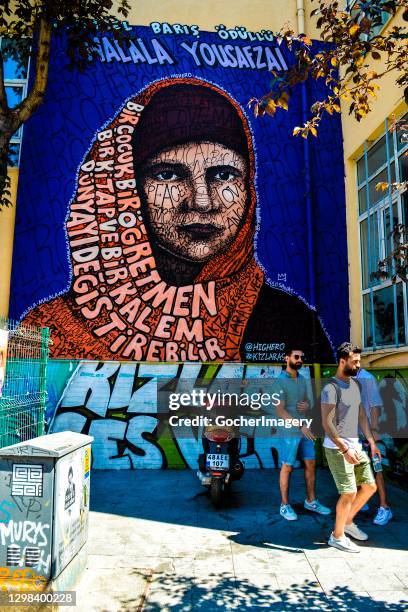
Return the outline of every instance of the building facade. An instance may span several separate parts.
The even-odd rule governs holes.
[[[200,439],[163,431],[157,411],[157,384],[163,377],[178,380],[275,376],[280,370],[286,347],[302,348],[312,366],[305,376],[320,375],[320,364],[334,364],[333,347],[348,337],[364,346],[364,359],[370,365],[393,368],[406,364],[407,334],[407,292],[404,283],[375,283],[370,275],[391,246],[387,237],[393,223],[405,220],[406,195],[376,192],[375,183],[406,176],[405,147],[397,132],[387,130],[390,120],[403,116],[402,94],[387,75],[372,113],[358,125],[346,113],[322,124],[318,139],[305,141],[292,135],[294,127],[303,123],[311,103],[325,92],[323,84],[307,84],[294,95],[288,112],[280,110],[274,118],[256,118],[248,108],[249,98],[265,93],[272,69],[279,73],[291,62],[291,55],[274,44],[272,33],[288,23],[314,40],[317,35],[309,2],[238,2],[229,7],[225,2],[162,2],[159,16],[153,4],[135,8],[128,17],[132,41],[124,47],[105,37],[98,39],[99,59],[90,69],[78,75],[65,70],[63,44],[52,56],[47,97],[43,105],[14,140],[10,172],[16,205],[1,212],[1,314],[51,327],[53,343],[48,378],[48,425],[54,432],[68,429],[93,434],[95,468],[195,467]],[[274,467],[280,440],[247,438],[242,451],[248,467]],[[28,77],[11,66],[8,85],[12,101],[25,93]]]

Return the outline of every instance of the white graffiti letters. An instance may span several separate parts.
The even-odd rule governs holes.
[[[47,523],[28,521],[16,521],[10,520],[8,524],[0,523],[0,528],[1,544],[4,546],[8,544],[20,543],[31,544],[41,547],[46,546],[48,541],[48,535],[46,532],[50,529],[50,525]]]

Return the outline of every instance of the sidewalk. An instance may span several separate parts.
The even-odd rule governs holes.
[[[290,524],[279,517],[278,510],[278,470],[248,470],[242,481],[234,483],[230,502],[220,512],[214,509],[193,471],[146,471],[95,471],[91,478],[91,510],[87,568],[77,588],[77,611],[141,611],[192,610],[197,611],[263,609],[282,611],[315,610],[361,611],[372,610],[405,610],[408,604],[408,494],[393,487],[390,496],[395,518],[387,527],[375,527],[367,516],[357,521],[370,535],[369,543],[361,543],[361,553],[352,555],[328,547],[326,543],[334,517],[322,517],[303,510],[304,488],[302,470],[295,470],[292,485],[292,502],[301,519]],[[317,474],[318,499],[334,508],[336,493],[329,473],[322,469]]]

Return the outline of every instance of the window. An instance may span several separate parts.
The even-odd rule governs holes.
[[[7,100],[9,107],[12,108],[18,105],[26,95],[27,91],[28,65],[27,61],[21,61],[12,41],[5,38],[0,38],[0,44],[3,61],[5,85]],[[18,166],[19,164],[23,127],[21,127],[12,137],[9,149],[9,157],[8,162],[9,166]]]
[[[386,258],[393,251],[392,229],[399,223],[408,224],[408,190],[394,193],[391,188],[385,191],[377,191],[375,187],[380,182],[390,183],[407,181],[408,172],[408,144],[405,137],[406,132],[398,129],[390,133],[386,121],[384,134],[374,143],[365,143],[365,153],[356,163],[358,196],[360,249],[363,332],[363,344],[366,349],[374,349],[380,347],[397,347],[408,343],[407,285],[400,280],[394,285],[388,279],[383,281],[373,278],[372,274],[377,271],[379,261]],[[408,124],[408,114],[400,120]]]

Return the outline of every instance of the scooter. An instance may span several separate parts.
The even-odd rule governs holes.
[[[197,474],[201,484],[209,488],[211,498],[213,505],[217,508],[221,507],[224,501],[225,494],[232,481],[240,479],[244,472],[244,464],[239,458],[241,442],[240,438],[235,437],[234,433],[221,428],[204,432],[202,440],[204,453],[200,454],[198,459],[199,467]]]

